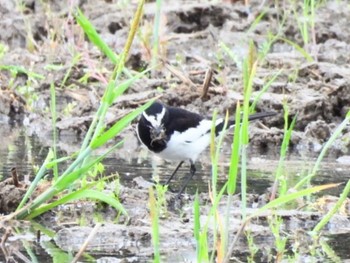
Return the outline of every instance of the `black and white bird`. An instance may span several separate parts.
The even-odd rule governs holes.
[[[143,112],[141,117],[137,126],[137,133],[140,140],[149,150],[164,159],[172,161],[179,161],[178,165],[165,184],[168,185],[184,161],[190,161],[190,174],[186,181],[180,190],[178,194],[180,196],[195,173],[196,171],[195,162],[201,153],[210,145],[211,137],[212,120],[207,119],[196,113],[191,112],[181,108],[167,106],[159,102],[154,102],[150,107]],[[271,112],[261,112],[249,116],[249,120],[255,120],[275,115],[277,113]],[[224,119],[216,119],[215,128],[215,133],[217,137],[224,128]],[[232,128],[235,124],[235,120],[229,120],[227,128]]]

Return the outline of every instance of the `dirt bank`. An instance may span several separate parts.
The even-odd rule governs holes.
[[[272,129],[254,129],[252,133],[252,143],[266,148],[281,144],[283,123],[282,105],[285,101],[289,108],[289,120],[298,115],[295,131],[292,137],[292,147],[299,151],[309,150],[318,152],[336,126],[345,116],[350,104],[350,94],[347,50],[349,50],[350,33],[348,27],[349,12],[345,2],[340,1],[323,3],[317,10],[315,21],[315,44],[311,41],[304,46],[298,26],[298,20],[291,6],[277,6],[267,3],[261,7],[257,1],[250,1],[249,9],[240,3],[230,4],[225,3],[207,4],[185,1],[163,4],[160,26],[160,53],[165,65],[131,86],[127,93],[119,98],[108,116],[107,123],[112,123],[147,99],[158,94],[158,86],[164,90],[161,100],[171,105],[183,107],[210,116],[216,107],[222,115],[228,109],[232,115],[237,101],[242,99],[242,86],[241,59],[247,55],[249,41],[253,39],[258,50],[263,50],[271,39],[271,34],[286,38],[305,48],[309,55],[306,57],[291,45],[281,40],[273,41],[263,61],[259,64],[254,84],[253,99],[272,76],[282,70],[267,92],[262,96],[257,105],[257,111],[273,110],[279,112],[278,116],[264,120],[264,124]],[[3,20],[0,24],[3,33],[0,40],[5,46],[6,51],[2,59],[2,64],[24,67],[15,74],[3,69],[1,73],[1,113],[24,123],[41,136],[50,130],[49,116],[46,112],[49,105],[49,87],[51,82],[57,84],[59,120],[57,127],[62,132],[69,131],[84,134],[96,109],[112,67],[110,61],[101,55],[100,51],[86,43],[82,33],[72,17],[75,6],[64,5],[59,1],[52,1],[48,4],[35,1],[26,1],[21,13],[13,1],[1,1]],[[79,6],[111,48],[117,52],[121,51],[127,34],[134,4],[126,6],[109,1],[83,1]],[[150,64],[150,37],[146,38],[151,29],[155,10],[155,3],[146,3],[144,19],[128,60],[128,68],[138,71]],[[333,147],[333,154],[347,154],[349,150],[348,128]],[[207,96],[201,99],[203,82],[207,68],[213,68],[214,74]],[[223,42],[236,57],[231,58],[223,49]],[[264,16],[254,25],[255,19],[264,12]],[[25,113],[25,117],[18,118],[19,114]],[[73,59],[79,53],[80,59]],[[334,25],[329,21],[338,21]],[[313,62],[306,59],[313,58]]]

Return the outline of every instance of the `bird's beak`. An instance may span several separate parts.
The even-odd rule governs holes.
[[[152,141],[159,141],[164,139],[165,137],[165,132],[162,126],[157,126],[159,127],[153,127],[151,130],[151,135],[150,133]]]

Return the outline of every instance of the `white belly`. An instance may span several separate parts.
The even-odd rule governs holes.
[[[187,140],[184,140],[183,136],[179,132],[175,132],[172,137],[172,138],[168,143],[166,149],[156,155],[158,155],[165,159],[175,161],[182,161],[191,160],[195,162],[199,155],[209,146],[210,142],[210,133],[205,134],[201,136],[195,140],[191,141]]]

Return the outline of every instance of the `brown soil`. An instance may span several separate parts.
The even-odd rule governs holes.
[[[222,49],[220,43],[225,43],[237,57],[238,61],[247,54],[249,40],[254,40],[257,48],[261,50],[267,42],[267,34],[280,32],[281,36],[303,45],[294,15],[289,15],[281,28],[283,10],[289,8],[266,3],[263,7],[253,0],[248,8],[239,3],[231,4],[223,3],[211,4],[186,2],[165,4],[162,11],[160,37],[160,53],[166,65],[157,69],[150,75],[135,83],[115,104],[109,115],[108,123],[112,123],[124,114],[158,93],[157,87],[164,89],[161,100],[165,103],[181,107],[210,116],[216,108],[222,115],[228,110],[233,115],[237,101],[242,100],[242,79],[241,66],[231,59]],[[15,79],[5,70],[1,71],[0,109],[2,114],[13,117],[25,113],[24,123],[41,136],[50,129],[49,116],[45,111],[49,106],[49,87],[52,82],[57,86],[59,120],[57,126],[61,132],[73,131],[79,134],[84,134],[98,105],[105,86],[102,81],[108,79],[112,66],[108,59],[102,56],[100,51],[85,42],[81,31],[75,23],[71,13],[74,8],[57,1],[45,4],[34,1],[26,1],[22,14],[13,1],[2,1],[2,14],[4,18],[0,26],[6,34],[0,35],[0,41],[8,47],[1,64],[21,66],[30,72],[41,74],[44,78],[34,78],[21,71]],[[264,120],[264,124],[272,129],[253,130],[252,143],[266,148],[281,144],[283,123],[282,104],[287,101],[289,109],[289,121],[297,114],[297,120],[291,146],[298,151],[318,151],[349,109],[350,94],[347,51],[350,34],[346,23],[348,14],[346,2],[326,3],[317,9],[315,35],[317,45],[311,43],[304,48],[313,58],[314,62],[308,62],[300,53],[281,40],[274,42],[264,61],[260,63],[254,83],[253,99],[265,83],[281,69],[280,75],[258,102],[257,111],[276,111],[280,113],[277,117]],[[117,53],[121,51],[128,31],[129,21],[135,6],[132,4],[127,8],[109,1],[83,1],[79,6],[103,38]],[[150,41],[136,37],[127,65],[130,69],[138,70],[150,64]],[[332,149],[332,153],[339,155],[349,153],[349,130],[345,130]],[[150,23],[154,17],[155,3],[148,3],[145,7],[144,21],[141,26],[143,34],[152,29]],[[201,99],[202,89],[205,73],[208,68],[213,68],[214,74],[207,96]],[[264,11],[266,12],[262,20],[247,33],[257,16]],[[72,49],[81,54],[83,58],[74,65]],[[73,66],[63,87],[62,82],[70,66]],[[78,80],[83,76],[87,77],[87,83],[83,84]],[[27,86],[31,89],[25,93],[19,87]],[[47,65],[56,65],[58,69],[48,70]],[[329,21],[338,21],[333,26]],[[64,108],[67,114],[61,113]]]

